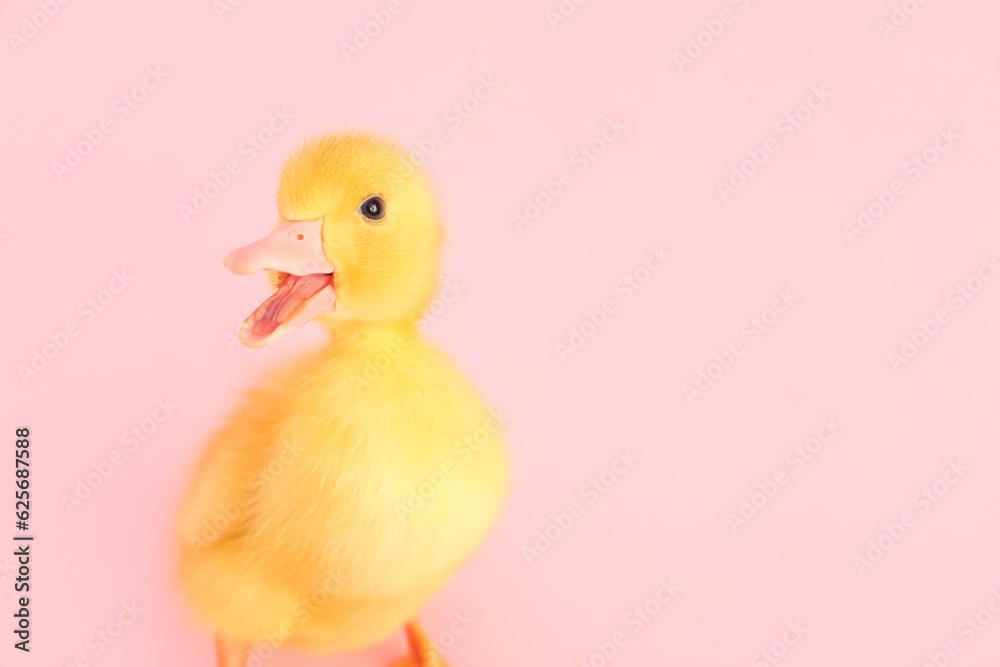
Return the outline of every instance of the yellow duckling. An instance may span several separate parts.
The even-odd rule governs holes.
[[[415,618],[419,610],[484,538],[498,514],[506,491],[507,467],[499,420],[449,358],[423,339],[416,325],[436,290],[442,232],[428,183],[395,145],[364,133],[327,134],[308,142],[283,165],[277,197],[279,224],[270,235],[227,256],[224,263],[237,274],[269,269],[276,291],[241,325],[240,340],[249,347],[265,346],[306,322],[316,320],[330,332],[329,343],[276,372],[247,394],[228,422],[210,439],[180,516],[180,577],[202,620],[215,628],[219,666],[244,667],[255,644],[269,651],[280,645],[311,653],[330,653],[367,647],[405,626],[411,653],[397,667],[445,665]]]

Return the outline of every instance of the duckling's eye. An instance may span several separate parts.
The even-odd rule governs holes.
[[[386,214],[386,203],[382,197],[376,195],[368,198],[360,205],[359,212],[368,220],[374,222],[382,220]]]

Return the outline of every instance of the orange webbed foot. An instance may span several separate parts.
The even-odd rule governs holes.
[[[245,643],[233,641],[220,635],[216,636],[216,651],[218,667],[245,667],[251,652],[251,645]]]
[[[395,663],[392,667],[449,667],[448,663],[444,660],[429,639],[418,620],[414,620],[406,625],[405,629],[407,634],[410,651],[410,655]]]

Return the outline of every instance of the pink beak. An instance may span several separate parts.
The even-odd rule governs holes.
[[[262,239],[230,253],[223,261],[224,265],[234,273],[245,274],[263,270],[272,270],[288,274],[275,293],[259,307],[243,324],[238,335],[242,343],[250,347],[260,347],[270,343],[297,327],[332,309],[336,299],[333,278],[334,267],[325,256],[322,244],[322,218],[310,221],[282,221],[274,231]]]
[[[331,273],[334,269],[333,265],[328,261],[323,251],[321,230],[323,218],[311,221],[282,221],[277,229],[264,238],[234,251],[224,258],[223,263],[228,269],[237,274],[246,274],[268,269],[300,276],[316,273]]]

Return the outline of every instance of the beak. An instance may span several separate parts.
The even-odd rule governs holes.
[[[316,273],[330,273],[335,269],[326,258],[322,245],[322,229],[323,217],[312,221],[282,222],[271,234],[257,241],[232,252],[224,258],[223,264],[235,274],[247,274],[263,270],[273,270],[300,276]]]
[[[311,221],[282,221],[272,233],[260,240],[230,253],[222,262],[234,273],[245,274],[263,270],[273,270],[282,274],[277,291],[257,308],[243,323],[239,332],[239,340],[248,347],[262,347],[276,340],[292,330],[333,309],[336,299],[334,284],[334,267],[325,256],[322,244],[322,218]]]

